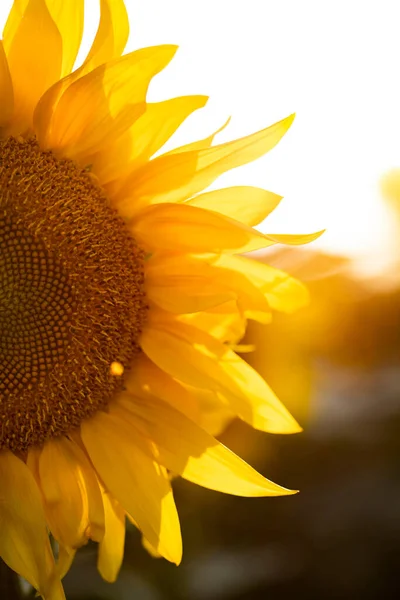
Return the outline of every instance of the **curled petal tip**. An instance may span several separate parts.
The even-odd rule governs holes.
[[[287,122],[288,128],[291,126],[296,116],[296,113],[293,113],[284,119],[282,120]]]

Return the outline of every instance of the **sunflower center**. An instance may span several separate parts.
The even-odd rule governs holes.
[[[0,143],[0,449],[23,451],[52,437],[68,433],[96,411],[105,407],[124,386],[124,375],[140,351],[138,341],[146,313],[146,304],[143,289],[143,255],[127,228],[89,173],[81,170],[70,160],[58,160],[50,151],[42,152],[34,139],[25,140],[9,139]]]

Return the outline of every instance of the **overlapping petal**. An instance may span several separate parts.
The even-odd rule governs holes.
[[[41,450],[34,450],[30,452],[30,465],[35,474],[42,493],[47,519],[51,530],[55,538],[66,548],[77,548],[86,543],[89,538],[99,542],[104,534],[104,513],[102,500],[96,476],[87,458],[78,445],[64,437],[60,437],[46,443]]]
[[[216,136],[221,132],[229,125],[231,118],[229,117],[224,123],[223,125],[209,135],[204,138],[183,145],[172,149],[167,152],[163,154],[164,157],[176,154],[203,150],[207,149],[211,147],[214,141]]]
[[[65,600],[61,584],[55,570],[55,565],[46,528],[46,522],[39,490],[32,473],[23,461],[10,452],[2,451],[0,455],[0,556],[9,566],[31,583],[33,587],[41,593],[45,600]]]
[[[102,185],[106,188],[110,198],[114,197],[119,189],[123,186],[125,179],[133,169],[147,162],[166,142],[188,116],[198,109],[204,106],[208,98],[203,95],[178,97],[161,102],[146,104],[145,111],[122,136],[115,140],[111,146],[97,152],[92,159],[92,167]]]
[[[259,261],[241,256],[225,255],[218,256],[215,260],[214,264],[228,270],[241,273],[249,281],[263,294],[272,309],[284,312],[291,313],[307,305],[309,301],[309,293],[305,285],[298,280],[284,272]]]
[[[164,371],[158,367],[142,354],[138,360],[134,372],[126,379],[126,387],[128,391],[137,396],[147,397],[149,394],[157,396],[185,414],[193,420],[197,421],[200,417],[200,410],[195,398],[182,384],[174,379]]]
[[[4,49],[4,45],[2,40],[0,40],[0,104],[1,108],[0,121],[0,128],[6,127],[8,124],[12,116],[14,108],[14,97],[12,81],[6,55]]]
[[[142,438],[134,433],[118,415],[99,412],[95,417],[82,423],[81,428],[82,439],[90,457],[105,486],[116,499],[126,512],[130,514],[152,546],[167,559],[177,564],[181,561],[182,545],[179,521],[168,476],[164,470],[144,451]]]
[[[278,205],[283,197],[263,189],[250,186],[236,186],[212,191],[197,196],[187,201],[188,205],[214,211],[252,227],[262,222]]]
[[[129,33],[129,21],[124,0],[100,0],[100,20],[97,32],[91,48],[82,67],[80,75],[85,74],[93,70],[97,67],[122,55],[128,39]]]
[[[110,583],[114,582],[117,577],[123,561],[125,537],[125,511],[113,497],[108,492],[103,489],[102,494],[104,506],[105,520],[105,534],[99,545],[97,568],[104,580]]]
[[[176,46],[157,46],[139,50],[98,67],[93,71],[71,84],[58,100],[55,107],[53,102],[43,98],[35,113],[35,131],[42,148],[47,148],[79,161],[88,161],[91,155],[126,131],[145,109],[145,98],[151,78],[168,64],[176,50]],[[54,90],[49,90],[48,94],[50,99],[58,96]],[[63,86],[62,80],[58,85]]]
[[[273,433],[292,433],[302,430],[260,375],[228,347],[204,331],[170,317],[165,313],[157,313],[153,311],[150,320],[141,336],[141,346],[146,355],[162,369],[183,382],[196,387],[215,390],[223,396],[237,415],[255,428]]]
[[[84,20],[84,0],[46,0],[47,7],[61,35],[62,41],[62,55],[61,78],[69,74],[73,69],[82,40]]]
[[[187,314],[176,315],[177,320],[183,323],[187,323],[207,333],[221,342],[230,346],[239,342],[243,337],[245,333],[247,324],[247,318],[239,308],[237,300],[226,302],[222,304],[200,312]],[[251,314],[257,317],[257,320],[265,324],[271,322],[272,316],[270,312],[258,312],[258,315]]]
[[[143,354],[137,362],[135,372],[127,380],[126,385],[127,391],[134,396],[146,399],[150,396],[156,396],[169,404],[175,409],[181,412],[204,429],[213,435],[219,435],[235,415],[229,408],[226,402],[222,401],[213,391],[196,388],[183,384],[158,367]]]
[[[265,154],[277,144],[289,128],[295,116],[291,116],[261,131],[234,141],[204,149],[179,151],[161,156],[151,161],[140,169],[134,171],[121,190],[117,199],[119,210],[128,217],[132,216],[144,207],[152,204],[164,202],[181,202],[187,199],[208,187],[219,176],[230,169],[246,164]]]
[[[270,307],[266,298],[257,286],[252,283],[246,276],[245,271],[241,272],[224,267],[218,263],[219,256],[193,256],[172,254],[152,257],[145,265],[146,292],[149,299],[165,310],[178,314],[204,311],[232,300],[236,301],[239,309],[244,316],[266,322],[270,321]]]
[[[185,204],[164,203],[149,206],[138,215],[130,224],[132,232],[138,241],[147,249],[152,252],[156,251],[194,253],[210,252],[215,253],[225,252],[242,253],[264,248],[279,243],[291,245],[305,244],[315,240],[321,235],[321,231],[310,234],[264,234],[244,224],[216,212]]]
[[[69,0],[66,2],[63,0],[45,0],[45,4],[50,15],[61,35],[62,43],[62,56],[61,77],[71,72],[74,64],[81,44],[83,31],[84,0]],[[25,13],[30,0],[14,0],[6,25],[3,32],[5,45],[8,52]],[[36,4],[36,10],[43,10],[43,4]],[[46,69],[46,63],[42,63],[41,68]]]
[[[159,461],[171,471],[195,483],[217,491],[243,496],[265,496],[286,495],[292,492],[266,479],[222,444],[181,413],[155,397],[148,397],[144,400],[133,396],[126,395],[117,402],[123,417],[141,430],[143,434],[154,442],[153,449],[154,458]]]
[[[10,13],[9,22],[4,29],[4,45],[6,52],[14,90],[14,109],[12,121],[8,129],[9,134],[28,133],[32,128],[33,114],[37,103],[46,90],[58,80],[61,74],[62,62],[62,41],[60,33],[50,14],[45,0],[30,0],[27,2],[17,3],[16,9]]]

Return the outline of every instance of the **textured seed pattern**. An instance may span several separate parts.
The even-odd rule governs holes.
[[[146,316],[146,301],[143,289],[143,253],[137,246],[124,221],[119,217],[89,173],[81,170],[70,160],[58,160],[50,151],[42,152],[34,139],[27,140],[10,138],[0,144],[0,449],[23,451],[48,439],[66,433],[79,426],[82,420],[103,409],[124,386],[124,378],[139,352],[138,338]],[[116,377],[111,365],[118,363],[122,366]]]
[[[68,334],[68,322],[73,312],[74,302],[67,276],[48,253],[43,245],[22,229],[14,226],[9,218],[4,218],[0,223],[0,385],[0,394],[12,391],[22,392],[27,385],[37,383],[46,370],[64,359],[64,349]]]

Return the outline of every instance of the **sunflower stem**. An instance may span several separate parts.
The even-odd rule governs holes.
[[[24,597],[22,591],[20,584],[18,575],[12,569],[8,567],[5,562],[0,559],[0,596],[1,600],[23,600]]]

